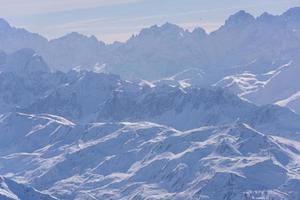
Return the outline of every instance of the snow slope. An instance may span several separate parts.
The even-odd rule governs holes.
[[[72,71],[66,74],[55,74],[47,75],[47,80],[45,84],[53,83],[46,93],[42,93],[33,99],[30,104],[22,105],[18,104],[17,110],[21,112],[30,113],[41,114],[45,113],[62,116],[79,123],[106,121],[149,121],[170,126],[180,130],[196,128],[201,126],[226,124],[237,121],[247,123],[259,130],[275,132],[279,134],[291,134],[297,138],[297,134],[293,133],[300,130],[300,117],[287,109],[269,105],[262,106],[258,106],[243,100],[231,93],[221,88],[201,88],[184,84],[174,85],[167,85],[163,82],[153,82],[151,83],[143,81],[138,82],[124,81],[118,76],[110,74],[81,71]],[[44,85],[41,81],[39,85]]]
[[[284,107],[288,107],[295,111],[295,112],[300,113],[300,91],[296,92],[296,93],[291,95],[291,96],[287,98],[276,102],[276,104]]]
[[[0,112],[6,112],[31,105],[34,102],[38,99],[43,97],[62,84],[64,84],[67,79],[65,74],[58,72],[54,73],[50,73],[50,70],[47,65],[44,61],[42,57],[38,55],[31,49],[23,49],[10,54],[2,53],[2,57],[0,57],[0,84]]]
[[[242,123],[234,123],[229,125],[204,127],[185,131],[181,131],[165,126],[147,122],[95,123],[83,125],[76,125],[58,116],[30,115],[14,113],[2,117],[0,126],[1,130],[6,129],[6,134],[2,131],[0,137],[1,144],[0,173],[50,193],[60,199],[211,199],[219,200],[230,199],[246,200],[251,199],[299,199],[300,171],[299,161],[300,143],[287,139],[258,132],[246,124]],[[16,139],[13,143],[6,140],[7,136]],[[16,121],[19,125],[15,126]]]
[[[119,76],[110,74],[90,72],[86,71],[72,71],[68,73],[63,75],[66,80],[59,85],[59,87],[54,88],[46,95],[38,99],[30,105],[23,107],[22,111],[30,113],[46,113],[64,116],[70,119],[79,120],[90,120],[94,118],[98,108],[102,103],[112,95],[114,90],[127,85],[125,81],[121,80]],[[57,76],[53,75],[54,79]]]
[[[71,71],[67,73],[58,72],[54,73],[47,72],[47,67],[42,64],[30,73],[22,73],[23,66],[18,64],[14,71],[5,71],[0,74],[0,92],[1,113],[16,111],[27,113],[59,115],[79,123],[106,121],[151,121],[155,123],[164,124],[181,130],[195,128],[202,126],[224,124],[238,121],[247,123],[259,130],[277,132],[281,134],[292,133],[299,130],[299,116],[289,110],[275,106],[258,106],[243,100],[221,88],[201,88],[196,84],[197,77],[204,75],[197,70],[188,70],[168,79],[153,82],[141,81],[124,81],[119,76],[111,74],[86,71]],[[16,63],[19,58],[27,57],[20,53],[15,57]],[[185,79],[194,74],[195,78]],[[33,56],[28,56],[29,61]],[[265,75],[274,77],[276,75]]]
[[[29,200],[27,199],[34,200],[54,200],[57,199],[46,194],[41,193],[29,187],[27,187],[21,184],[19,184],[13,181],[6,178],[0,177],[0,199],[3,200]]]
[[[155,87],[144,87],[137,90],[121,90],[115,91],[113,96],[106,101],[98,110],[98,117],[97,121],[149,121],[170,126],[180,130],[186,130],[203,126],[214,125],[218,125],[230,123],[237,121],[247,123],[259,130],[281,134],[291,134],[295,138],[299,137],[300,123],[300,116],[287,109],[274,105],[257,106],[241,99],[231,93],[219,88],[204,88],[190,87],[184,88],[173,86],[163,85],[159,85]]]
[[[300,65],[296,62],[291,61],[267,73],[261,74],[255,74],[247,72],[240,74],[228,76],[224,78],[220,81],[214,85],[225,88],[230,90],[236,94],[255,103],[259,105],[268,104],[277,104],[281,106],[287,107],[299,113],[300,112],[299,101],[299,97],[298,93],[300,89],[300,87],[297,83],[299,77],[300,69]]]

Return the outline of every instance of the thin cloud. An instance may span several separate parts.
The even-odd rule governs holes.
[[[57,25],[48,27],[52,29],[61,28],[72,30],[77,29],[83,29],[92,27],[100,25],[106,25],[105,27],[101,27],[105,29],[106,27],[108,25],[112,27],[114,23],[127,22],[139,22],[140,25],[141,23],[142,22],[149,21],[149,25],[153,25],[151,20],[168,21],[168,18],[176,17],[181,16],[185,16],[202,13],[207,12],[209,12],[209,10],[199,10],[197,11],[192,11],[176,13],[164,14],[152,15],[135,17],[127,18],[107,18],[109,17],[103,18],[96,18],[84,20],[80,20]],[[139,28],[142,26],[131,26],[131,28],[136,27],[134,28]],[[118,28],[116,27],[112,28],[114,29]],[[199,17],[199,21],[201,20]]]
[[[209,9],[201,10],[192,10],[184,12],[169,13],[165,14],[148,15],[144,16],[128,17],[125,16],[116,18],[110,17],[97,18],[82,20],[75,21],[62,24],[55,25],[50,27],[53,29],[60,28],[71,30],[75,30],[76,28],[81,29],[85,29],[93,26],[104,25],[104,29],[107,24],[111,27],[114,23],[118,23],[122,22],[126,23],[131,22],[143,23],[148,22],[152,23],[154,19],[155,20],[163,21],[167,21],[174,17],[185,16],[189,16],[212,12],[229,11],[248,8],[252,8],[264,6],[272,4],[272,5],[277,4],[283,4],[287,1],[283,2],[275,2],[272,3],[268,2],[263,2],[259,4],[244,6],[245,7],[238,6],[222,7],[218,7]],[[198,26],[210,27],[214,27],[218,26],[222,24],[222,22],[214,23],[213,22],[207,23],[200,23],[200,19],[202,22],[202,18],[199,17],[199,22],[185,22],[190,23],[198,24]],[[140,1],[142,0],[114,0],[109,3],[111,4],[115,4],[123,2],[123,3],[127,2],[127,3]],[[95,0],[89,0],[88,2],[92,3],[92,2],[96,3]],[[82,0],[75,0],[75,2],[80,1]],[[102,2],[108,2],[103,0]],[[289,0],[292,2],[295,0]],[[101,4],[104,5],[106,4]]]
[[[138,2],[143,0],[53,0],[49,1],[39,0],[2,0],[1,2],[0,11],[1,15],[11,16],[22,15],[29,15],[49,13],[75,10],[92,8],[95,7],[100,7],[114,5],[124,4]]]
[[[161,24],[165,22],[169,22],[177,24],[187,29],[191,30],[197,27],[202,27],[208,32],[212,32],[218,28],[223,24],[227,14],[231,14],[240,9],[246,9],[257,8],[285,4],[289,2],[295,2],[300,0],[287,0],[283,1],[269,0],[252,4],[240,5],[232,5],[208,8],[206,9],[196,9],[192,6],[190,10],[179,12],[172,12],[172,11],[163,13],[147,12],[141,14],[140,12],[135,15],[134,13],[127,14],[103,15],[99,15],[99,17],[86,19],[78,18],[74,17],[71,21],[58,22],[45,25],[32,25],[30,30],[41,33],[49,38],[55,38],[69,32],[77,31],[87,35],[95,35],[100,39],[102,39],[112,41],[112,38],[119,40],[124,41],[126,37],[129,37],[133,34],[139,32],[141,28],[147,27],[156,24]],[[82,9],[86,9],[105,6],[132,3],[145,1],[147,0],[63,0],[42,0],[2,0],[2,5],[0,8],[1,15],[8,11],[11,15],[15,15],[9,10],[13,10],[18,15],[23,15],[26,13],[33,15],[43,13],[59,12]],[[213,19],[213,21],[206,16],[213,15],[210,13],[223,13],[225,17],[222,19]],[[75,11],[72,15],[77,15]],[[122,38],[117,39],[118,35]]]

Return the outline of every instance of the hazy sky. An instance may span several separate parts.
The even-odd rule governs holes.
[[[0,17],[7,19],[12,25],[25,28],[31,31],[40,33],[48,38],[55,38],[70,32],[75,31],[89,35],[95,35],[98,39],[106,42],[119,41],[123,41],[129,38],[132,34],[136,33],[142,28],[150,26],[154,24],[162,24],[166,22],[175,23],[188,29],[200,26],[204,28],[209,32],[218,28],[228,16],[242,9],[247,11],[255,16],[259,15],[266,11],[272,14],[280,14],[291,7],[300,6],[300,0],[0,0]]]

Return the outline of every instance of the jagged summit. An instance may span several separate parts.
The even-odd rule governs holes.
[[[201,38],[207,36],[208,35],[204,28],[198,27],[196,27],[192,32],[192,34],[196,36]]]
[[[243,10],[241,10],[234,14],[229,17],[225,22],[225,27],[241,27],[249,24],[255,21],[255,17]]]
[[[77,32],[72,32],[70,33],[69,33],[57,39],[51,40],[52,41],[61,40],[59,39],[63,40],[67,40],[72,41],[77,40],[81,41],[82,40],[90,40],[97,43],[98,41],[96,37],[94,36],[90,36],[90,37]]]
[[[298,24],[297,15],[299,8],[292,8],[283,15],[272,17],[272,15],[264,14],[256,20],[253,16],[245,11],[240,11],[229,17],[226,21],[225,25],[207,37],[205,32],[200,28],[190,32],[176,25],[170,23],[166,23],[160,26],[156,25],[144,29],[126,42],[107,45],[99,41],[94,37],[89,37],[83,36],[77,33],[72,33],[54,40],[48,41],[24,31],[14,30],[19,34],[4,34],[0,41],[0,49],[11,52],[21,48],[33,48],[38,54],[42,55],[50,67],[54,70],[58,70],[67,71],[75,67],[79,66],[83,68],[92,70],[96,64],[105,65],[108,71],[119,74],[126,78],[134,79],[139,78],[150,80],[167,77],[189,68],[199,68],[203,69],[222,68],[218,73],[228,70],[232,70],[233,66],[245,66],[257,59],[257,65],[271,66],[277,60],[279,54],[284,54],[281,58],[295,59],[297,52],[290,50],[297,46],[298,42],[291,43],[288,36],[292,33],[297,37]],[[253,41],[252,45],[249,45],[249,41]],[[277,44],[278,38],[282,41]],[[270,22],[270,19],[277,19]],[[216,79],[223,78],[218,76]],[[263,23],[254,23],[258,21]],[[245,32],[242,34],[237,34],[241,32]]]
[[[276,16],[269,14],[271,13],[265,12],[262,14],[258,17],[257,16],[257,20],[266,21],[267,21],[274,18]]]
[[[138,35],[135,37],[147,37],[151,36],[155,37],[160,36],[172,37],[172,35],[175,35],[182,34],[185,32],[184,29],[174,24],[168,22],[160,26],[156,25],[149,27],[151,28],[146,28],[142,29]]]
[[[179,26],[169,22],[164,23],[161,27],[161,30],[176,31],[181,30],[183,29],[179,27]]]

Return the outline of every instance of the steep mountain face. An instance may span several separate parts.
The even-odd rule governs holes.
[[[95,116],[97,112],[98,107],[106,101],[113,93],[116,90],[127,85],[125,81],[121,80],[119,76],[114,75],[110,74],[98,73],[84,71],[80,72],[72,71],[65,75],[67,80],[65,84],[61,84],[60,86],[53,90],[47,95],[37,100],[27,107],[23,107],[23,112],[36,113],[47,113],[64,116],[70,119],[77,120],[92,120]]]
[[[19,50],[25,48],[30,48],[35,50],[39,52],[47,46],[48,40],[43,37],[37,34],[26,31],[28,30],[13,27],[6,21],[4,19],[0,19],[0,49],[6,51],[7,53],[11,53]]]
[[[151,80],[171,75],[183,70],[187,67],[192,68],[197,68],[200,66],[209,66],[208,56],[205,49],[210,47],[207,40],[208,36],[204,30],[198,29],[193,32],[190,32],[170,23],[167,23],[161,26],[153,26],[147,29],[142,30],[139,35],[134,36],[125,43],[114,49],[112,53],[113,58],[105,61],[108,67],[112,72],[120,74],[127,78],[137,78],[137,77]]]
[[[32,49],[44,58],[51,68],[52,70],[67,71],[76,67],[81,66],[87,68],[92,69],[96,63],[101,62],[102,52],[106,45],[102,42],[100,42],[94,37],[88,37],[81,35],[77,33],[71,33],[65,36],[58,39],[48,41],[46,38],[37,34],[26,31],[28,30],[13,27],[8,24],[4,19],[0,19],[0,49],[8,53],[12,53],[21,49],[27,48]]]
[[[104,43],[99,41],[93,36],[89,37],[73,32],[62,37],[58,39],[50,40],[47,48],[42,53],[43,57],[46,59],[48,64],[54,69],[58,69],[62,71],[67,71],[73,68],[92,69],[98,63],[103,63],[102,58],[103,60],[103,55],[106,47]]]
[[[253,104],[243,100],[232,94],[220,88],[215,88],[201,89],[192,87],[184,88],[165,85],[150,87],[144,87],[137,90],[125,91],[127,90],[115,91],[113,96],[106,101],[99,109],[98,120],[105,121],[141,121],[139,120],[149,121],[170,126],[180,130],[185,130],[210,125],[218,125],[230,123],[237,121],[247,123],[259,130],[280,134],[291,134],[296,138],[300,136],[296,133],[300,128],[300,117],[296,114],[285,108],[269,105],[258,107]]]
[[[119,76],[110,74],[85,71],[71,71],[67,73],[49,73],[48,69],[40,57],[30,50],[22,50],[6,57],[12,57],[13,62],[6,61],[3,68],[7,71],[0,73],[2,112],[8,112],[16,110],[22,112],[40,114],[46,113],[56,115],[63,116],[76,122],[107,121],[151,121],[155,123],[164,124],[182,130],[190,129],[208,125],[220,125],[237,121],[244,122],[259,130],[270,131],[282,134],[293,134],[296,139],[297,137],[293,132],[299,129],[300,119],[298,115],[286,109],[275,106],[258,106],[243,100],[221,88],[201,88],[194,86],[193,79],[184,79],[192,74],[196,75],[195,82],[202,74],[198,71],[193,70],[178,74],[168,79],[153,82],[139,81],[134,82],[122,80]],[[269,84],[290,66],[286,65],[275,72],[263,75],[268,78],[257,92],[268,89]],[[276,95],[267,94],[266,97],[273,97]],[[198,76],[193,72],[199,72]],[[246,95],[256,94],[253,92]],[[262,99],[263,95],[258,94]],[[245,95],[241,97],[249,97]]]
[[[16,92],[20,91],[20,101],[6,101],[7,104],[11,102],[11,107],[6,106],[6,111],[17,110],[21,112],[30,113],[41,114],[45,113],[62,116],[79,123],[83,122],[112,121],[149,121],[170,126],[180,130],[186,130],[203,126],[212,125],[218,125],[230,123],[237,121],[246,123],[257,129],[276,133],[277,134],[291,134],[294,139],[299,137],[295,132],[300,129],[300,117],[288,109],[270,105],[262,106],[258,106],[241,99],[233,94],[221,88],[201,88],[190,86],[186,87],[169,85],[164,84],[160,82],[155,85],[154,83],[125,81],[116,75],[83,71],[72,71],[66,74],[52,73],[47,74],[45,79],[40,79],[39,85],[33,82],[33,86],[41,89],[36,89],[37,93],[33,93],[33,87],[28,90],[21,87],[26,84],[21,82],[10,90],[8,86],[3,88],[4,101],[8,97],[15,97],[11,91]],[[11,80],[7,80],[8,83],[15,83]],[[25,97],[29,94],[31,98]],[[22,102],[25,98],[27,102]]]
[[[18,113],[12,113],[1,117],[0,130],[4,130],[0,136],[1,164],[0,173],[9,175],[39,189],[50,193],[60,199],[189,199],[214,199],[218,200],[231,199],[247,200],[252,199],[299,199],[299,193],[297,189],[300,185],[299,162],[300,143],[276,136],[267,135],[256,131],[248,125],[240,123],[216,127],[212,126],[185,131],[181,131],[161,125],[146,122],[126,123],[97,123],[81,125],[77,125],[63,118],[51,115],[30,115]],[[16,128],[15,123],[20,124]]]
[[[15,182],[6,178],[0,177],[0,199],[3,200],[28,200],[26,199],[35,200],[55,200],[56,198],[50,196],[39,192],[31,188],[25,186],[21,184]]]
[[[45,95],[57,85],[62,81],[59,75],[62,73],[49,73],[50,71],[48,67],[45,63],[42,57],[38,56],[33,50],[29,49],[22,49],[18,51],[11,54],[2,53],[0,68],[0,106],[1,104],[0,112],[6,112],[19,107],[25,107],[30,105],[39,98]]]
[[[158,79],[172,75],[190,68],[196,68],[202,70],[205,75],[205,80],[203,84],[213,84],[225,76],[249,71],[254,74],[265,73],[275,69],[279,66],[292,61],[299,63],[298,55],[300,47],[299,32],[300,28],[297,20],[300,12],[300,8],[293,8],[279,16],[275,16],[265,13],[256,18],[245,12],[241,11],[229,17],[225,24],[216,31],[209,34],[207,34],[202,30],[197,29],[192,32],[186,31],[175,25],[167,24],[160,27],[155,26],[142,30],[138,35],[133,37],[125,43],[117,46],[116,50],[111,53],[115,58],[106,60],[107,67],[115,73],[117,73],[127,78],[137,77],[149,80]]]
[[[36,52],[31,49],[21,49],[8,55],[3,52],[1,57],[2,57],[1,61],[0,70],[3,72],[11,72],[20,76],[25,75],[23,76],[27,75],[30,76],[34,74],[39,74],[39,75],[50,72],[50,70],[42,57],[36,54]]]
[[[294,29],[299,29],[299,27],[295,27],[291,28],[288,24],[291,19],[284,16],[291,14],[293,10],[290,10],[280,16],[275,16],[265,13],[256,19],[247,13],[242,11],[231,16],[220,29],[212,33],[211,36],[215,42],[224,48],[218,48],[220,52],[219,53],[221,58],[217,59],[220,63],[219,64],[223,63],[223,66],[240,66],[245,67],[245,65],[250,65],[248,69],[257,72],[265,72],[267,65],[272,65],[272,63],[280,63],[283,61],[288,61],[296,58],[292,51],[299,49],[299,33],[295,32]],[[265,67],[259,66],[263,64]],[[257,66],[255,68],[250,66]]]

